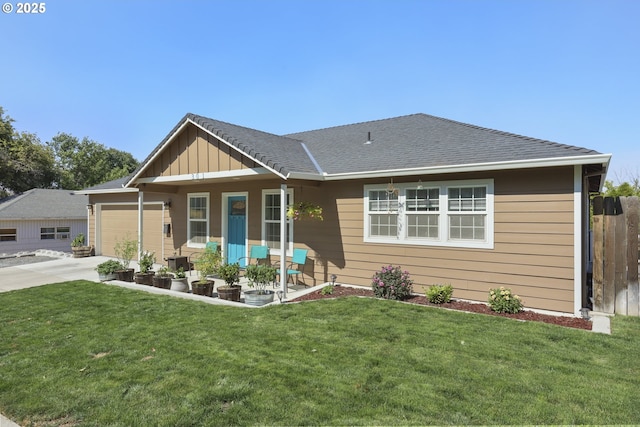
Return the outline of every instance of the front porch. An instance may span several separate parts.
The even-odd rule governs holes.
[[[105,283],[131,289],[145,291],[151,293],[168,295],[181,298],[204,302],[210,304],[215,304],[248,308],[261,308],[244,303],[244,292],[254,289],[249,286],[247,278],[243,277],[240,278],[241,292],[241,301],[239,302],[224,300],[218,297],[217,288],[225,284],[223,280],[218,278],[213,278],[215,283],[212,297],[193,294],[191,283],[198,280],[197,275],[189,276],[187,273],[187,277],[189,284],[190,292],[179,292],[155,287],[117,280],[112,280]],[[331,283],[325,283],[310,287],[300,284],[288,283],[286,295],[278,294],[280,287],[280,283],[278,283],[276,289],[270,286],[266,289],[277,291],[273,303],[267,304],[265,306],[287,302],[320,289]],[[136,262],[132,262],[132,267],[139,272],[139,267]],[[153,270],[157,270],[161,265],[155,264]]]

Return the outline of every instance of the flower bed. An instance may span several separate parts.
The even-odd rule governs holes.
[[[543,322],[561,326],[588,330],[592,330],[592,324],[589,320],[580,318],[565,316],[557,316],[527,311],[512,314],[506,313],[497,313],[491,310],[488,305],[480,303],[473,303],[452,299],[449,303],[437,304],[430,303],[425,296],[413,294],[403,301],[414,304],[445,308],[454,310],[506,317],[519,320]],[[374,298],[374,294],[372,290],[360,287],[340,286],[335,286],[331,294],[323,294],[318,290],[294,299],[290,302],[307,301],[330,298],[335,298],[349,296],[357,296]]]

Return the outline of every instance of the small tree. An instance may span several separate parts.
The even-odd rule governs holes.
[[[130,264],[137,251],[137,242],[134,240],[128,238],[128,236],[121,240],[117,240],[114,249],[116,255],[123,269],[130,269]]]

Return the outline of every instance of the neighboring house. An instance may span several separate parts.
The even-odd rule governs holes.
[[[590,150],[479,127],[423,114],[419,114],[279,136],[187,113],[129,178],[84,190],[94,207],[89,216],[90,235],[97,254],[112,255],[115,241],[125,235],[142,240],[142,248],[155,251],[158,259],[200,251],[207,240],[219,241],[224,256],[231,262],[248,255],[250,245],[268,244],[273,262],[282,260],[281,241],[290,255],[294,247],[309,249],[309,259],[303,280],[311,285],[327,282],[334,273],[341,283],[369,286],[373,273],[383,265],[399,265],[410,272],[419,292],[434,284],[452,283],[455,297],[486,302],[489,289],[505,285],[521,296],[527,307],[578,314],[587,303],[586,279],[589,193],[600,191],[611,156]],[[305,200],[323,207],[324,221],[288,221],[281,207]]]
[[[0,200],[0,253],[10,254],[41,249],[71,252],[71,240],[79,233],[87,234],[87,213],[88,197],[84,195],[77,195],[68,190],[42,189],[33,189],[23,193],[7,197]]]

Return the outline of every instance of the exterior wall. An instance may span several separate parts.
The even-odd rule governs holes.
[[[90,203],[94,205],[93,213],[89,218],[89,241],[96,247],[96,255],[115,256],[115,242],[125,238],[138,240],[138,193],[121,193],[119,194],[90,195]],[[170,199],[171,195],[163,193],[144,193],[143,244],[143,250],[154,251],[158,264],[174,252],[167,252],[164,247],[165,239],[163,235],[163,224],[168,221],[167,209],[163,204]]]
[[[317,192],[317,198],[306,197],[324,207],[324,222],[296,224],[296,245],[304,244],[311,249],[316,265],[316,278],[325,282],[331,274],[338,274],[338,282],[369,286],[372,275],[384,265],[399,265],[410,272],[416,284],[415,291],[421,291],[433,284],[451,283],[454,288],[454,297],[486,302],[489,288],[506,286],[522,297],[526,307],[574,313],[573,168],[554,168],[541,171],[527,170],[474,174],[420,177],[426,186],[429,181],[494,178],[495,194],[494,208],[495,212],[494,249],[475,249],[372,243],[363,243],[364,212],[362,196],[364,184],[385,183],[389,180],[323,183]],[[405,180],[416,182],[415,177]]]
[[[192,124],[188,124],[172,142],[149,166],[144,172],[143,177],[151,177],[180,175],[207,172],[229,171],[257,167],[256,163],[242,156],[234,149]]]
[[[13,253],[33,251],[40,249],[52,250],[71,253],[71,241],[77,234],[82,233],[87,235],[87,221],[84,219],[48,219],[46,220],[4,220],[0,221],[0,228],[16,228],[17,234],[17,241],[13,242],[0,242],[0,253],[13,254]],[[70,235],[69,239],[41,239],[41,227],[70,227]]]
[[[299,221],[294,224],[294,247],[310,249],[304,282],[313,285],[330,281],[331,274],[337,274],[339,283],[369,286],[372,275],[384,265],[399,265],[410,272],[416,284],[415,290],[419,292],[434,284],[450,283],[454,288],[454,297],[486,302],[490,288],[506,286],[522,297],[526,307],[574,313],[574,220],[573,167],[541,169],[399,178],[393,182],[440,181],[494,179],[494,249],[477,249],[364,242],[364,215],[363,196],[365,184],[387,184],[389,179],[322,182],[288,181],[287,185],[294,190],[294,201],[309,201],[322,205],[324,222]],[[171,201],[171,207],[164,210],[164,222],[171,224],[171,234],[163,237],[164,257],[175,255],[187,256],[200,250],[187,247],[187,193],[209,192],[210,198],[210,239],[222,243],[222,210],[223,193],[247,192],[247,206],[248,238],[247,247],[262,243],[262,189],[279,189],[279,179],[263,179],[223,182],[175,187],[175,193],[145,193],[145,202],[153,200]],[[91,196],[92,202],[138,201],[136,193],[106,196]]]

